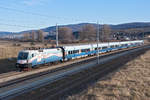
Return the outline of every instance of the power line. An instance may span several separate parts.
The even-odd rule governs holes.
[[[34,28],[36,27],[32,27],[21,25],[9,24],[1,23],[0,21],[0,25],[10,26],[17,27],[30,28]]]
[[[53,16],[45,15],[38,13],[31,12],[22,10],[18,10],[18,9],[11,8],[0,6],[0,8],[6,10],[13,11],[21,13],[29,14],[43,17],[48,18],[53,18],[66,20],[70,20],[79,21],[79,19],[69,18],[63,17]]]
[[[12,8],[0,6],[0,9],[9,10],[10,11],[22,13],[33,15],[38,16],[44,17],[48,19],[50,19],[52,17],[58,19],[69,20],[71,20],[74,21],[72,20],[76,21],[80,21],[82,20],[71,18],[62,17],[52,16],[44,15],[42,14],[33,12],[21,10]],[[16,27],[31,28],[35,28],[36,27],[31,27],[23,25],[7,24],[3,23],[0,22],[1,25],[11,26]],[[43,25],[43,22],[39,22],[42,23]],[[14,22],[13,20],[12,22]]]
[[[0,6],[1,10],[2,9],[13,11],[22,13],[26,13],[30,14],[35,15],[46,17],[50,17],[48,16],[37,13],[30,12],[22,10],[20,10],[12,8],[4,7]]]
[[[8,19],[7,20],[3,18],[0,18],[0,20],[2,20],[2,21],[7,21],[7,22],[21,22],[21,23],[27,22],[27,21],[18,21],[18,20],[14,20],[14,19]],[[46,25],[46,24],[44,24],[45,23],[44,21],[43,22],[42,21],[38,21],[38,25],[39,27],[42,27],[43,25]],[[42,25],[42,26],[39,26],[39,24]],[[28,21],[28,23],[32,21]],[[33,20],[32,20],[33,21]],[[37,22],[37,21],[36,21]],[[34,22],[33,23],[34,23]],[[32,27],[32,26],[31,27]]]

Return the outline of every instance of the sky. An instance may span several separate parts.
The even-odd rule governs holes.
[[[81,23],[95,23],[99,22],[99,24],[117,24],[133,22],[150,22],[150,14],[149,12],[150,8],[149,3],[150,5],[150,0],[0,0],[0,31],[18,32],[26,30],[37,29],[43,28],[56,25],[56,23],[59,25],[63,25]]]

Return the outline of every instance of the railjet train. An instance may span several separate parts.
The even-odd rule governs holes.
[[[46,48],[35,50],[24,50],[19,52],[17,60],[16,67],[21,68],[19,69],[28,68],[34,68],[38,66],[39,65],[43,64],[52,63],[60,61],[60,62],[83,57],[88,56],[94,55],[98,53],[103,53],[108,52],[125,48],[128,48],[138,46],[144,44],[144,41],[142,40],[137,40],[135,41],[131,41],[117,42],[101,43],[97,45],[97,44],[80,45],[64,46],[60,47],[50,48],[44,49]]]

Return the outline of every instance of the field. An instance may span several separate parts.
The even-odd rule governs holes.
[[[19,51],[23,49],[23,47],[18,47],[12,46],[14,45],[8,42],[7,44],[6,42],[4,43],[0,42],[0,73],[3,73],[8,72],[14,70],[15,70],[15,68],[16,58]]]
[[[15,65],[17,56],[19,51],[24,49],[28,47],[31,47],[31,44],[28,42],[24,43],[26,42],[20,42],[22,43],[11,41],[1,41],[0,39],[0,74],[3,73],[11,71],[16,70]],[[42,47],[44,46],[40,43],[36,43],[38,44],[34,45],[34,47]]]
[[[69,100],[150,100],[150,61],[150,51],[147,51],[146,53],[131,61],[126,64],[120,69],[117,71],[113,73],[108,75],[94,84],[95,85],[90,86],[85,90],[84,91],[77,94],[72,95],[67,98]]]

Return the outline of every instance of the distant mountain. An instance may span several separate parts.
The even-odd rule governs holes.
[[[120,30],[129,29],[138,28],[143,28],[143,29],[147,28],[145,29],[150,30],[150,22],[135,22],[133,23],[129,23],[114,25],[110,25],[111,29],[114,30]],[[62,25],[58,26],[61,27],[67,27],[71,28],[73,32],[79,31],[81,28],[82,27],[85,25],[90,24],[96,27],[97,25],[98,24],[90,23],[81,23],[80,24],[76,24]],[[53,26],[49,27],[41,29],[43,31],[46,33],[48,32],[50,34],[54,34],[56,29],[56,26]],[[11,35],[12,32],[0,32],[0,37],[5,37],[3,36]],[[26,33],[33,31],[34,30],[28,30],[26,31],[19,32],[16,34],[15,35],[19,34],[18,35]],[[100,29],[101,27],[103,25],[100,25]],[[35,29],[34,31],[36,31]]]
[[[133,23],[128,23],[115,25],[111,25],[111,28],[114,29],[125,29],[138,28],[145,28],[150,27],[150,22],[135,22]]]
[[[114,25],[110,25],[111,29],[115,30],[124,29],[140,28],[150,28],[150,22],[145,23],[147,22],[135,22],[133,23],[129,23]],[[93,25],[93,26],[97,27],[97,24],[91,23],[79,23],[81,24],[76,24],[66,25],[62,25],[58,27],[67,27],[71,28],[73,32],[78,31],[80,30],[82,26],[89,24]],[[49,27],[42,29],[40,29],[46,32],[55,31],[56,29],[56,27],[54,26],[50,27]],[[101,27],[103,25],[100,25],[100,29]]]
[[[75,24],[63,25],[57,26],[60,27],[67,27],[71,28],[73,32],[78,31],[80,30],[82,26],[89,24],[91,24],[95,26],[96,26],[96,24],[88,23],[81,23],[79,24]],[[51,26],[53,27],[46,27],[48,28],[40,29],[46,32],[55,31],[56,30],[56,26]]]
[[[13,32],[4,32],[0,31],[0,36],[11,34]]]

